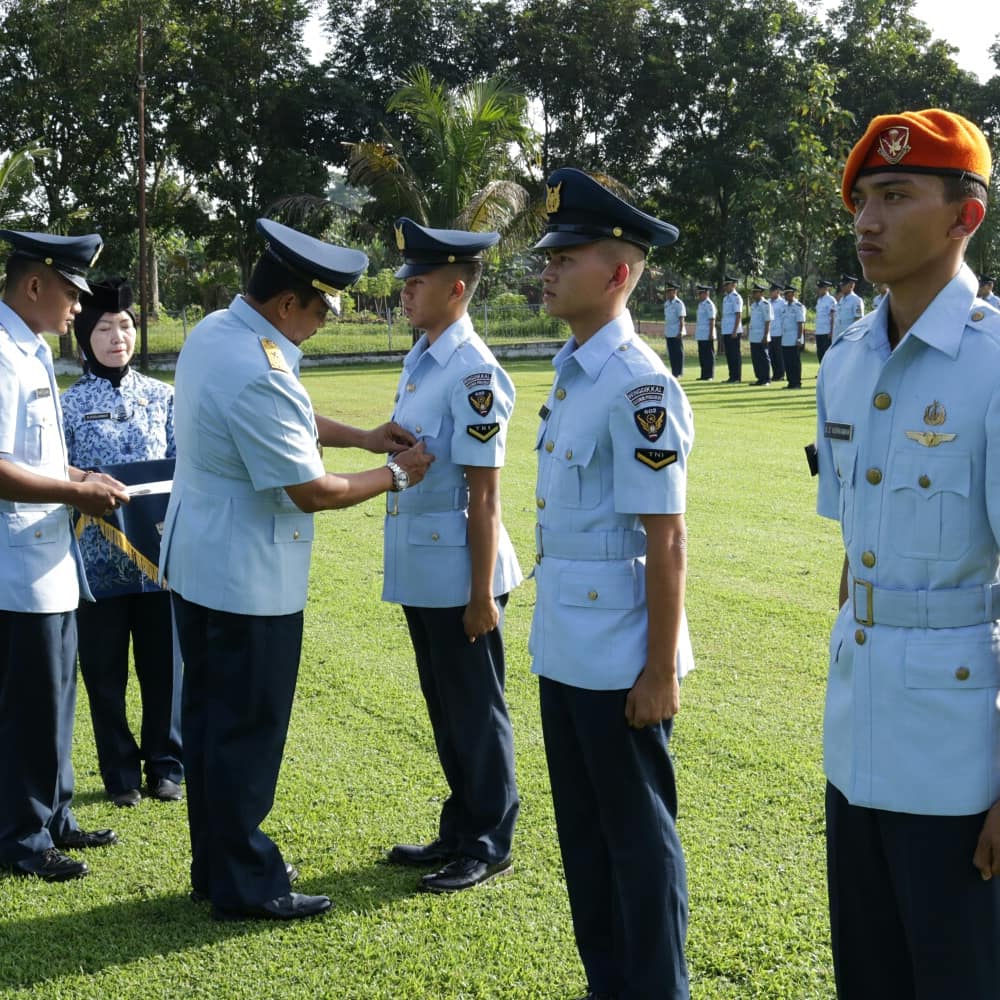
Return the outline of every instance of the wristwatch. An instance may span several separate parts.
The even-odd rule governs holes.
[[[393,476],[393,481],[392,492],[401,492],[407,489],[410,485],[408,473],[395,462],[390,461],[386,464]]]

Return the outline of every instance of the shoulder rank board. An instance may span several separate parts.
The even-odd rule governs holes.
[[[271,370],[275,370],[291,374],[291,370],[277,345],[270,338],[261,337],[259,341],[268,361]]]

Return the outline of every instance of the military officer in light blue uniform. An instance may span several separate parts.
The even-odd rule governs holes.
[[[864,302],[854,291],[858,278],[845,273],[841,275],[839,288],[842,294],[835,311],[834,339],[840,337],[848,327],[862,318],[865,313]]]
[[[176,468],[161,547],[160,578],[170,585],[185,667],[182,714],[194,899],[210,899],[216,919],[295,919],[327,911],[330,899],[290,892],[294,871],[259,826],[271,809],[289,721],[299,662],[315,511],[347,506],[419,481],[430,460],[422,444],[400,451],[413,437],[390,423],[367,433],[315,415],[298,373],[302,344],[324,321],[334,293],[354,282],[368,264],[363,253],[328,244],[264,218],[256,226],[267,242],[244,295],[195,326],[178,359],[175,401]],[[319,448],[323,445],[364,447],[372,452],[400,452],[385,466],[349,475],[326,473]]]
[[[821,277],[817,282],[818,293],[815,305],[815,334],[817,358],[820,363],[832,342],[837,305],[836,300],[829,290],[834,286],[832,282]]]
[[[771,364],[773,380],[778,381],[786,379],[781,335],[782,325],[782,318],[786,304],[782,296],[783,285],[772,281],[768,288],[768,300],[772,309],[772,322],[768,347],[768,353]]]
[[[700,368],[700,375],[697,381],[713,381],[715,373],[715,358],[714,343],[716,336],[717,307],[710,297],[711,285],[697,284],[696,289],[698,296],[695,337],[698,349]]]
[[[767,349],[773,322],[773,311],[770,301],[764,298],[765,286],[755,282],[751,289],[752,300],[750,305],[749,336],[751,360],[755,377],[754,386],[770,385],[771,380],[771,367]]]
[[[543,730],[558,831],[577,944],[588,979],[589,998],[680,1000],[689,996],[684,947],[687,919],[687,894],[684,859],[676,829],[677,795],[668,741],[679,702],[679,680],[693,665],[684,609],[686,468],[693,439],[692,412],[683,392],[657,355],[635,335],[626,303],[643,270],[648,247],[670,245],[678,236],[676,228],[631,207],[584,173],[565,167],[548,177],[548,228],[536,247],[549,255],[542,277],[544,308],[568,321],[573,336],[554,358],[555,382],[542,409],[537,441],[536,605],[530,640],[533,672],[539,675]]]
[[[0,309],[0,785],[0,866],[48,881],[62,881],[86,875],[89,867],[61,850],[108,845],[117,839],[112,830],[81,831],[71,809],[74,779],[71,756],[76,693],[76,608],[81,595],[91,600],[67,504],[99,518],[129,499],[120,481],[83,471],[68,463],[51,352],[42,333],[66,334],[79,309],[79,294],[88,288],[84,275],[103,245],[99,236],[65,237],[0,230],[0,238],[12,245]]]
[[[665,288],[664,315],[664,333],[668,357],[671,367],[671,371],[675,378],[679,378],[683,375],[684,363],[684,355],[683,338],[685,334],[686,308],[685,304],[678,296],[678,286],[672,283],[668,283]]]
[[[519,807],[514,768],[512,731],[504,696],[505,666],[501,623],[509,593],[523,578],[500,514],[500,475],[515,395],[513,383],[475,331],[466,311],[482,274],[484,251],[499,241],[499,234],[425,228],[405,217],[396,222],[396,239],[405,261],[395,276],[406,281],[400,297],[408,320],[424,333],[404,360],[392,420],[426,443],[436,461],[419,487],[387,498],[383,599],[403,605],[439,757],[451,793],[442,806],[437,837],[430,844],[396,845],[389,860],[404,864],[439,863],[439,870],[422,878],[422,890],[451,893],[477,885],[510,869],[512,837]]]
[[[727,383],[740,383],[742,379],[742,365],[741,342],[743,330],[742,320],[743,298],[736,289],[737,281],[735,277],[726,276],[723,280],[723,291],[721,329],[729,376]]]
[[[841,193],[854,218],[855,237],[866,280],[890,282],[890,298],[834,342],[820,369],[817,393],[819,513],[840,522],[845,550],[837,617],[830,640],[830,665],[824,728],[830,914],[837,989],[840,1000],[996,999],[1000,992],[1000,610],[1000,316],[976,300],[976,277],[963,261],[968,240],[984,218],[991,158],[988,143],[976,126],[956,114],[934,109],[876,117],[849,156]]]
[[[797,297],[798,289],[792,284],[787,284],[783,290],[784,296],[784,305],[780,317],[780,330],[782,353],[787,381],[786,389],[801,389],[801,350],[804,340],[804,327],[806,316],[805,306]]]
[[[987,275],[982,275],[979,279],[979,297],[996,309],[1000,310],[1000,296],[994,294],[995,279],[991,276]]]

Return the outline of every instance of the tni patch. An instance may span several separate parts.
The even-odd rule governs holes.
[[[467,433],[481,442],[485,443],[498,434],[500,427],[500,423],[487,423],[485,424],[476,424],[467,426]]]
[[[468,394],[468,400],[473,409],[482,416],[486,416],[492,408],[494,399],[492,390],[486,389],[479,389]]]
[[[661,437],[665,427],[666,409],[660,406],[649,406],[634,412],[634,419],[637,427],[644,437],[653,443]]]
[[[635,449],[634,456],[638,461],[654,470],[660,470],[672,464],[677,461],[677,451],[651,449],[639,448]]]

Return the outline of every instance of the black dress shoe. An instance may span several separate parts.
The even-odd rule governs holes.
[[[54,845],[59,848],[82,849],[107,846],[117,843],[118,839],[114,831],[109,829],[104,829],[93,831],[86,831],[79,829],[62,836],[61,838],[53,838]]]
[[[130,808],[138,806],[141,800],[141,794],[138,789],[133,788],[110,796],[112,803],[119,808]]]
[[[318,915],[330,909],[331,901],[327,896],[313,896],[296,893],[290,893],[258,905],[239,909],[225,909],[213,906],[211,915],[216,920],[227,921],[253,919],[284,920],[299,919]]]
[[[36,877],[49,882],[59,882],[82,877],[89,873],[89,868],[86,863],[72,858],[53,847],[29,858],[21,860],[11,867],[15,875]]]
[[[461,891],[483,883],[512,869],[512,861],[510,857],[492,864],[470,857],[464,856],[455,859],[438,872],[424,876],[420,885],[421,890],[437,893],[447,893]]]
[[[426,845],[396,845],[390,851],[387,859],[390,863],[413,866],[420,866],[451,861],[455,856],[455,851],[448,848],[439,838]]]
[[[169,779],[161,778],[160,779],[152,780],[147,783],[147,789],[148,793],[151,797],[160,801],[181,801],[183,798],[183,793],[179,784]]]
[[[300,872],[291,863],[285,862],[285,868],[286,874],[290,883],[294,883],[299,878]],[[189,895],[191,902],[198,903],[204,902],[208,900],[208,895],[196,889],[192,889]]]

